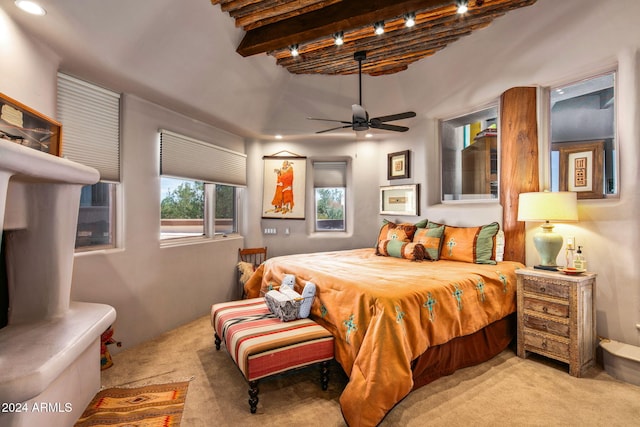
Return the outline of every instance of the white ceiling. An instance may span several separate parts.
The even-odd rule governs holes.
[[[245,33],[235,27],[233,19],[208,0],[39,0],[48,13],[43,17],[29,16],[15,7],[12,0],[0,0],[0,6],[28,33],[39,39],[60,57],[60,70],[114,90],[135,95],[244,137],[272,138],[277,132],[288,137],[308,136],[333,124],[309,121],[305,117],[317,117],[351,120],[351,104],[358,102],[358,76],[309,76],[291,75],[266,54],[243,58],[234,51]],[[408,105],[401,91],[403,72],[391,76],[363,77],[363,103],[372,117],[411,110],[418,111],[415,105]],[[354,132],[349,129],[343,132],[323,134],[322,138],[348,135],[353,136]],[[394,123],[411,126],[412,119]]]

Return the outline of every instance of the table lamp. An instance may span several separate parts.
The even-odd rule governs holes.
[[[518,214],[517,221],[539,221],[544,222],[533,238],[535,247],[540,257],[541,263],[533,267],[548,270],[557,270],[556,259],[563,244],[563,237],[553,231],[554,225],[550,221],[574,222],[578,220],[577,203],[577,197],[575,192],[546,192],[519,193]]]

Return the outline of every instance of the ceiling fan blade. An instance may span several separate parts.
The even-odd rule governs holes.
[[[329,132],[335,130],[347,128],[351,128],[352,126],[350,123],[349,125],[332,128],[324,130],[318,131],[315,133],[317,134]]]
[[[351,122],[339,120],[329,119],[317,118],[307,117],[307,120],[326,121],[330,122],[334,122],[346,124],[351,124]]]
[[[409,128],[404,126],[390,125],[372,121],[370,124],[372,128],[378,129],[385,130],[400,132],[405,132],[409,130]]]
[[[372,121],[385,122],[398,120],[415,117],[417,113],[410,111],[408,112],[378,117],[371,119]]]

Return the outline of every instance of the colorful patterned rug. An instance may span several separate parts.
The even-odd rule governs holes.
[[[188,386],[188,382],[175,383],[152,385],[135,388],[113,388],[102,390],[96,395],[75,425],[75,427],[121,426],[134,427],[179,427],[185,401]]]

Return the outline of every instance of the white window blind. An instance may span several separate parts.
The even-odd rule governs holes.
[[[100,173],[101,180],[118,182],[120,178],[120,95],[116,93],[58,72],[58,119],[62,124],[62,155],[71,160],[96,168]]]
[[[315,161],[313,164],[314,188],[329,187],[337,188],[342,187],[346,187],[346,162],[342,161]]]
[[[196,180],[205,182],[237,186],[246,186],[246,155],[166,130],[160,130],[161,141],[160,160],[160,174]]]

